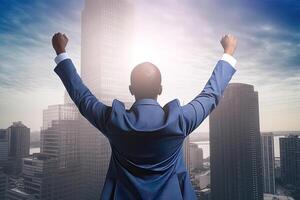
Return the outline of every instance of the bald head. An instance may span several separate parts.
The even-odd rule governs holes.
[[[145,62],[138,65],[132,70],[131,75],[131,84],[129,87],[131,94],[135,96],[136,99],[147,98],[157,99],[157,96],[161,94],[162,90],[161,81],[161,74],[159,69],[153,64],[149,62]]]

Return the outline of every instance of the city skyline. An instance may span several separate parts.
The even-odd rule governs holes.
[[[136,64],[142,61],[149,60],[156,64],[161,70],[163,77],[163,92],[158,101],[162,104],[174,98],[179,98],[182,104],[190,100],[201,91],[215,64],[222,54],[221,47],[218,41],[222,34],[231,32],[239,37],[239,45],[236,56],[238,60],[237,73],[232,81],[253,84],[259,93],[260,119],[261,131],[300,130],[300,125],[297,121],[300,117],[300,89],[299,64],[300,36],[297,22],[299,18],[299,3],[295,1],[281,2],[277,1],[273,2],[267,1],[242,2],[228,1],[228,4],[221,4],[217,1],[196,2],[191,0],[184,2],[165,0],[148,2],[140,0],[136,2],[136,32],[133,64],[127,67],[129,71]],[[0,65],[0,91],[3,96],[0,101],[0,110],[5,117],[0,117],[0,127],[7,127],[14,121],[22,121],[34,131],[39,130],[42,125],[42,110],[50,105],[63,103],[64,90],[53,70],[55,66],[53,59],[56,55],[51,48],[50,38],[53,33],[59,31],[67,33],[70,38],[70,43],[67,49],[80,72],[80,40],[81,36],[80,23],[81,13],[83,9],[83,1],[70,1],[62,3],[56,0],[50,3],[43,1],[32,2],[13,0],[15,1],[4,1],[0,6],[0,10],[3,16],[0,20],[0,57],[2,61]],[[200,127],[199,131],[208,131],[207,119]],[[129,77],[125,77],[127,82],[129,83]],[[226,13],[226,19],[221,17]],[[183,75],[178,79],[178,73]]]

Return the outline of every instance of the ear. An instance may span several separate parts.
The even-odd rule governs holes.
[[[158,91],[158,95],[161,95],[162,91],[162,86],[161,84]]]
[[[132,96],[133,94],[134,96],[134,91],[132,86],[130,84],[129,86],[129,90]]]

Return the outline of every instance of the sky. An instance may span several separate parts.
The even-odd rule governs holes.
[[[277,131],[300,130],[300,2],[296,0],[255,0],[251,1],[221,0],[188,0],[184,1],[174,0],[132,0],[135,5],[135,35],[132,67],[139,62],[150,61],[157,65],[160,69],[162,74],[163,93],[159,100],[161,105],[177,97],[183,105],[200,93],[211,73],[215,64],[222,55],[222,48],[219,41],[223,34],[232,33],[238,37],[238,47],[234,56],[238,61],[232,82],[240,82],[253,85],[259,96],[260,126],[261,131]],[[0,0],[0,128],[6,128],[14,121],[21,121],[34,131],[39,130],[42,125],[42,110],[50,105],[63,103],[64,89],[59,79],[53,71],[55,65],[54,60],[55,54],[51,46],[51,37],[56,32],[65,32],[70,39],[67,50],[80,73],[81,19],[81,12],[84,7],[84,0],[72,0],[65,1],[53,0]],[[208,131],[208,119],[197,130],[202,131]]]

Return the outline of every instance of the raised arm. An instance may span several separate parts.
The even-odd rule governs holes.
[[[78,108],[80,112],[91,124],[97,128],[103,133],[105,134],[105,123],[111,111],[111,107],[105,105],[98,100],[90,91],[85,85],[78,74],[74,65],[71,60],[68,56],[66,52],[65,48],[68,42],[68,39],[65,34],[57,33],[52,37],[52,45],[56,52],[57,56],[55,59],[57,65],[54,70],[60,78],[64,85],[71,98],[75,104]]]
[[[209,79],[201,93],[195,97],[192,101],[182,107],[183,116],[186,126],[186,135],[188,135],[199,126],[202,122],[212,111],[217,106],[222,95],[224,91],[236,70],[235,68],[236,60],[232,57],[236,48],[237,43],[237,39],[231,35],[224,35],[220,41],[224,49],[224,53],[221,59],[217,63],[210,78]]]

